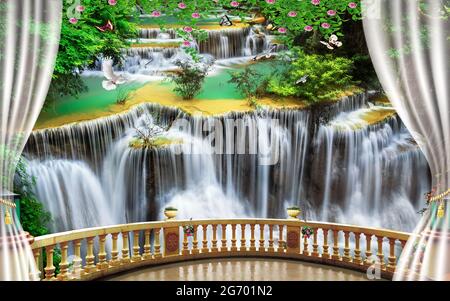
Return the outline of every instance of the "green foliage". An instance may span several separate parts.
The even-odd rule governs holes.
[[[256,93],[261,82],[262,75],[257,72],[254,68],[248,66],[243,71],[229,72],[231,79],[227,82],[234,84],[237,90],[247,98],[251,98],[252,96],[256,96]]]
[[[333,33],[342,35],[341,30],[343,23],[349,20],[357,21],[361,19],[361,0],[321,0],[317,5],[313,4],[311,0],[277,0],[273,1],[259,0],[244,0],[240,1],[220,0],[215,1],[207,0],[182,0],[178,1],[156,0],[151,1],[141,1],[140,6],[149,14],[156,12],[158,16],[168,15],[173,16],[180,21],[183,25],[198,28],[197,25],[202,18],[209,18],[211,15],[219,17],[223,16],[223,9],[226,9],[227,14],[240,17],[244,21],[253,17],[256,13],[265,17],[268,21],[279,29],[278,32],[286,44],[290,44],[296,35],[306,30],[311,31],[318,31],[327,38]],[[165,26],[164,18],[157,17],[158,22],[161,27]],[[180,10],[179,3],[183,3],[186,6]],[[238,3],[238,6],[232,6],[232,2]],[[356,7],[350,7],[350,3],[356,4]],[[331,15],[326,12],[332,11]]]
[[[335,57],[331,55],[305,55],[298,47],[293,50],[295,55],[292,59],[291,63],[282,76],[270,79],[268,86],[268,92],[283,96],[292,96],[304,99],[311,103],[322,101],[327,101],[336,99],[347,88],[353,84],[351,73],[353,68],[353,64],[351,60],[343,57]],[[304,78],[304,83],[299,81]]]
[[[119,1],[113,6],[108,4],[108,1],[102,0],[84,0],[83,3],[85,10],[79,14],[77,22],[73,24],[69,22],[70,16],[76,16],[75,8],[70,1],[64,1],[63,13],[59,51],[57,56],[53,78],[48,96],[46,102],[50,103],[65,95],[70,95],[75,96],[84,91],[86,88],[79,78],[79,74],[86,68],[93,65],[97,57],[101,55],[105,56],[112,57],[117,64],[121,61],[121,49],[128,47],[131,43],[127,40],[137,37],[137,28],[132,19],[138,12],[135,10],[136,0]],[[102,32],[95,27],[97,26],[103,26],[109,19],[113,25],[115,30]]]
[[[48,225],[51,221],[51,217],[50,213],[46,211],[42,204],[39,202],[34,194],[33,189],[36,183],[36,179],[28,173],[26,163],[23,158],[20,158],[16,167],[15,186],[15,192],[20,195],[20,221],[24,230],[29,232],[32,236],[41,236],[49,233]]]
[[[126,85],[122,85],[117,88],[116,101],[117,104],[124,105],[127,101],[131,99],[134,94],[134,92],[129,90],[129,89]]]
[[[263,96],[266,92],[268,81],[268,79],[259,73],[250,66],[247,66],[243,71],[229,72],[231,79],[227,82],[234,84],[236,88],[241,94],[247,98],[249,105],[257,109],[259,108],[258,99]]]
[[[173,90],[176,94],[180,95],[183,99],[188,100],[192,99],[201,91],[202,85],[207,75],[208,68],[202,68],[194,64],[191,64],[187,62],[178,61],[176,64],[180,69],[180,70],[168,76],[169,81],[175,84],[175,88]]]

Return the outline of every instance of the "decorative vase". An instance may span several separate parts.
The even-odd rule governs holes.
[[[177,215],[177,210],[165,210],[164,213],[165,217],[166,215],[166,220],[171,220],[175,219],[175,218]]]
[[[287,209],[287,213],[289,217],[289,218],[294,219],[298,219],[299,214],[300,216],[301,210],[299,209]]]

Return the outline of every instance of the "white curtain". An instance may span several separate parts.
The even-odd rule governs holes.
[[[0,173],[1,179],[0,194],[2,198],[0,205],[0,280],[32,280],[35,267],[28,241],[20,234],[22,230],[14,210],[9,206],[11,199],[6,196],[13,188],[13,180],[16,164],[41,109],[46,96],[53,72],[59,41],[61,21],[62,0],[0,0]],[[11,215],[13,220],[12,225],[5,221],[6,215]]]
[[[424,207],[428,207],[402,253],[394,280],[439,280],[450,279],[450,256],[449,213],[447,192],[450,187],[450,112],[448,75],[450,42],[449,27],[449,0],[363,0],[363,20],[365,34],[371,57],[381,83],[389,98],[426,157],[430,167],[435,195],[442,195],[427,206],[424,198]]]

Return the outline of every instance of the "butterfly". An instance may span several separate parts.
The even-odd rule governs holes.
[[[232,26],[233,24],[229,17],[227,15],[223,15],[221,19],[219,24],[221,25],[219,26]]]
[[[307,80],[309,76],[307,75],[302,76],[298,81],[297,79],[296,84],[298,84],[302,83],[302,84],[306,83]]]
[[[106,24],[100,27],[101,26],[95,26],[96,28],[102,32],[109,31],[107,30],[112,31],[113,31],[114,28],[113,25],[109,19]]]
[[[338,37],[335,35],[331,35],[328,42],[322,41],[319,42],[321,43],[327,47],[328,49],[333,50],[335,46],[336,47],[341,47],[343,45],[342,42],[338,41]]]

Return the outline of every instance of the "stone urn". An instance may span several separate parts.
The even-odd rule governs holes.
[[[177,215],[178,211],[178,209],[172,207],[168,207],[164,209],[164,214],[166,217],[166,221],[170,220],[174,220]]]
[[[287,209],[287,213],[290,219],[298,219],[299,214],[300,216],[301,211],[299,207],[290,207],[288,208]]]

